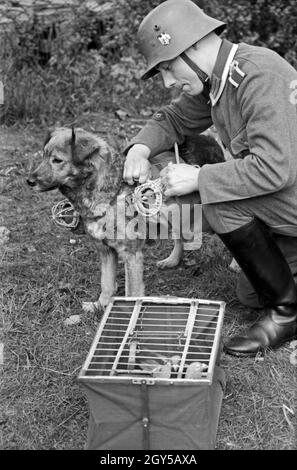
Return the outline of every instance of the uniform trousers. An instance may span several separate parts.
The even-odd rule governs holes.
[[[256,217],[263,221],[271,230],[275,240],[282,252],[288,263],[292,273],[297,280],[297,189],[292,187],[268,195],[240,200],[223,202],[212,204],[202,204],[202,232],[207,233],[215,232],[219,234],[233,231],[246,224]],[[250,283],[242,271],[239,274],[236,291],[238,297],[241,303],[252,308],[259,308],[260,306],[257,295]],[[166,166],[170,161],[175,163],[175,157],[173,152],[165,152],[154,157],[151,161],[152,165],[152,174],[153,178],[157,177],[160,170]],[[181,204],[201,204],[199,193],[197,192],[178,198]]]

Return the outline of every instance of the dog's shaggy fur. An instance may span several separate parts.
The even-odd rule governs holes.
[[[142,251],[145,240],[145,235],[139,227],[134,238],[128,237],[126,231],[126,225],[135,214],[129,210],[125,212],[124,224],[117,224],[116,230],[117,236],[109,238],[106,229],[109,222],[114,223],[115,205],[121,200],[125,203],[134,191],[134,187],[128,185],[122,180],[123,166],[123,160],[103,139],[82,129],[59,128],[49,133],[44,146],[44,157],[42,163],[32,172],[27,181],[30,186],[39,191],[47,191],[58,188],[80,214],[86,233],[92,238],[101,254],[101,293],[98,301],[84,303],[83,308],[87,311],[92,311],[106,307],[116,290],[116,269],[119,256],[125,262],[126,287],[125,292],[126,296],[144,296],[143,269],[143,256]],[[197,139],[191,139],[189,147],[186,146],[182,156],[189,163],[204,164],[205,160],[212,163],[223,160],[223,154],[218,144],[209,137],[201,136]],[[182,256],[182,240],[175,240],[175,244],[172,254],[165,260],[159,262],[160,267],[172,267],[178,264]]]

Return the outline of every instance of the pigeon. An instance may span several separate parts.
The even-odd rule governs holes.
[[[208,367],[205,363],[201,363],[197,361],[198,362],[192,362],[192,363],[188,365],[187,370],[185,376],[186,379],[192,379],[196,380],[201,378],[204,371],[207,370]]]

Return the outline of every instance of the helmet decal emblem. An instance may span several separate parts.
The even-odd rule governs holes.
[[[164,47],[165,46],[169,45],[171,40],[171,36],[167,33],[165,32],[158,35],[158,39],[161,43]]]

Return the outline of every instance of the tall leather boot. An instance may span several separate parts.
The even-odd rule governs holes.
[[[268,348],[276,348],[297,335],[297,292],[295,283],[289,267],[281,251],[275,242],[269,230],[264,223],[255,218],[251,222],[231,232],[218,235],[236,260],[258,295],[260,302],[264,308],[264,316],[243,334],[233,337],[225,343],[225,351],[234,355],[248,355],[252,356]]]

